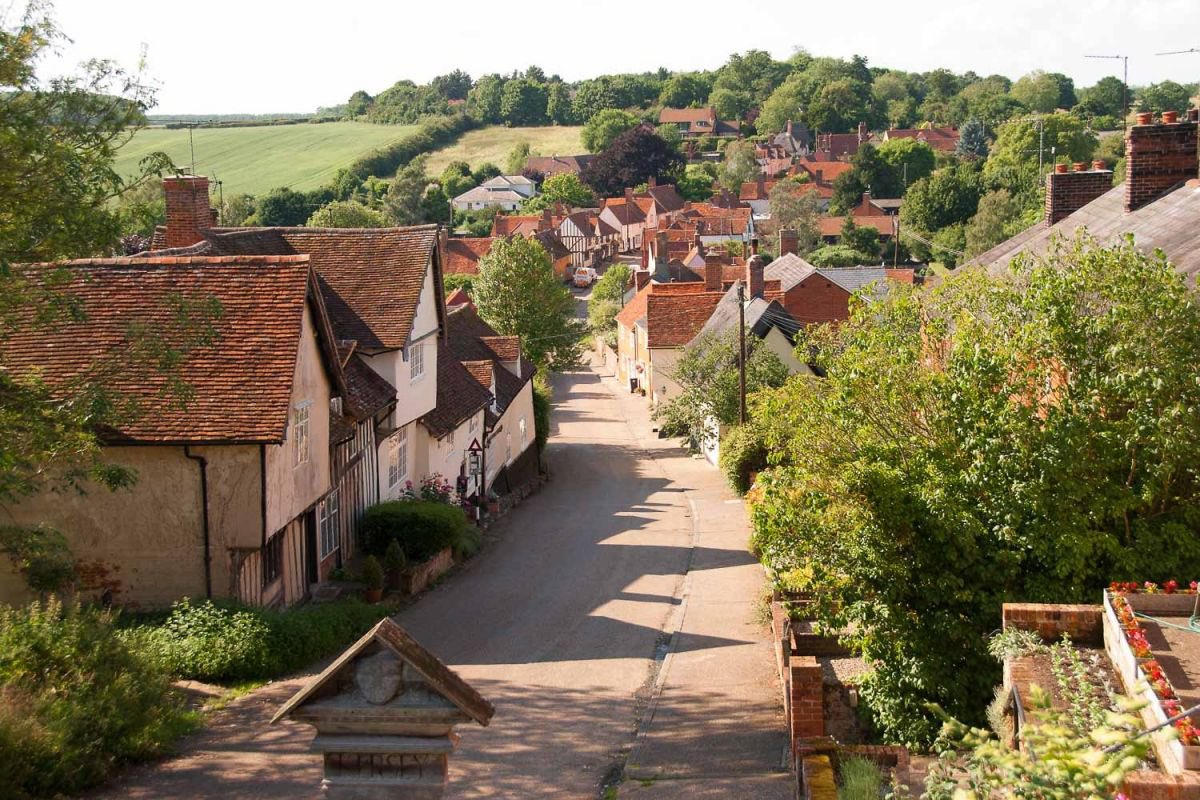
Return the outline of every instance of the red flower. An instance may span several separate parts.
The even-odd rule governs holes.
[[[1170,580],[1164,583],[1163,588],[1164,592],[1168,594],[1173,594],[1178,588],[1178,584],[1176,580]]]

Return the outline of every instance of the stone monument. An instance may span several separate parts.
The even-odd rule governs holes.
[[[323,754],[324,772],[322,791],[329,800],[375,800],[383,797],[398,800],[435,800],[443,797],[447,781],[448,758],[458,741],[454,725],[473,721],[486,727],[495,711],[491,704],[392,621],[385,618],[282,706],[271,722],[286,718],[314,725],[318,729],[311,748]]]

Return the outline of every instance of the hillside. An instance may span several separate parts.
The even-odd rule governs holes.
[[[467,132],[455,144],[431,153],[427,170],[430,175],[437,176],[451,162],[457,160],[466,161],[473,169],[486,162],[491,162],[503,170],[508,153],[520,141],[528,142],[533,152],[543,155],[571,155],[585,152],[580,142],[581,127],[563,126],[523,127],[510,127],[496,125]]]
[[[299,190],[315,188],[329,181],[338,169],[377,147],[391,143],[412,133],[417,126],[398,126],[351,122],[193,130],[197,173],[222,180],[225,194],[262,194],[275,187],[286,186]],[[190,165],[188,129],[146,128],[136,133],[120,152],[115,167],[124,174],[134,173],[141,158],[153,151],[164,151],[180,166]]]

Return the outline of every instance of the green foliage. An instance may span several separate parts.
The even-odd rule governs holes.
[[[704,104],[712,90],[712,78],[709,73],[691,72],[674,74],[664,82],[658,101],[664,107],[675,108],[698,107]]]
[[[351,600],[306,605],[283,611],[239,605],[231,602],[193,601],[185,598],[174,605],[166,619],[158,624],[132,622],[125,635],[127,641],[147,648],[174,676],[196,680],[230,682],[280,678],[344,648],[387,614],[387,610]]]
[[[716,166],[710,162],[688,164],[683,174],[676,182],[677,191],[683,199],[698,202],[708,201],[713,196],[713,185],[716,179]]]
[[[570,93],[566,85],[560,81],[549,83],[547,90],[547,97],[546,114],[550,122],[557,125],[571,125],[575,123],[574,111],[571,102]]]
[[[824,245],[813,250],[804,258],[811,264],[818,267],[848,267],[873,264],[879,260],[878,252],[873,254],[865,253],[842,244]]]
[[[1092,114],[1112,116],[1119,119],[1124,115],[1125,87],[1121,80],[1112,76],[1106,76],[1098,81],[1095,85],[1082,91],[1080,100],[1082,105]]]
[[[970,119],[961,126],[959,133],[959,139],[955,147],[956,154],[965,158],[986,158],[989,151],[986,135],[986,129],[982,121],[978,119]]]
[[[631,278],[631,270],[626,264],[616,263],[611,266],[594,285],[588,305],[588,323],[593,335],[600,337],[611,347],[616,347],[617,328],[615,318],[623,306],[624,296]]]
[[[319,208],[306,222],[307,227],[336,228],[375,228],[387,226],[388,221],[382,213],[361,203],[350,201],[335,201]]]
[[[363,581],[368,590],[381,590],[384,585],[384,575],[383,568],[377,558],[373,555],[368,555],[364,561],[363,568]],[[389,549],[393,544],[397,544],[397,540],[393,539],[388,545]]]
[[[608,148],[619,135],[633,128],[639,124],[638,118],[632,114],[618,109],[605,109],[592,116],[584,126],[581,132],[581,143],[588,152],[598,153]]]
[[[471,76],[460,69],[456,69],[447,74],[437,76],[430,81],[430,86],[442,96],[449,100],[465,100],[472,86]]]
[[[302,226],[314,212],[309,195],[284,187],[272,190],[257,201],[254,217],[255,224],[268,227],[281,226]]]
[[[725,148],[724,157],[718,169],[717,180],[723,187],[735,193],[740,192],[743,183],[754,182],[761,173],[761,169],[757,161],[754,144],[747,140],[740,140],[733,143]]]
[[[843,225],[840,231],[839,244],[854,251],[868,256],[870,261],[863,263],[873,263],[879,258],[880,250],[880,239],[877,230],[873,227],[861,226],[855,223],[853,216],[848,215],[844,219]]]
[[[683,348],[669,375],[680,386],[680,393],[657,405],[653,417],[667,430],[687,437],[693,446],[701,447],[710,445],[720,433],[713,424],[729,426],[739,422],[738,335],[736,329],[717,334],[703,334]],[[781,360],[754,335],[746,335],[746,385],[748,394],[764,389],[781,386],[787,378],[788,370]]]
[[[783,389],[758,394],[754,415],[779,466],[763,474],[754,510],[755,544],[782,585],[814,593],[817,616],[875,666],[862,687],[864,702],[887,740],[927,743],[934,729],[921,703],[938,701],[959,715],[979,716],[998,674],[984,647],[984,633],[997,628],[1002,602],[1074,602],[1093,596],[1113,575],[1137,574],[1153,580],[1200,571],[1200,543],[1189,533],[1200,521],[1200,389],[1191,366],[1200,360],[1200,315],[1183,279],[1160,255],[1146,256],[1127,242],[1106,249],[1078,242],[1058,248],[1045,261],[1018,259],[1005,277],[968,269],[924,293],[893,286],[886,298],[855,309],[836,331],[815,328],[806,341],[825,380],[791,379]]]
[[[803,188],[803,184],[790,180],[779,180],[768,192],[770,217],[769,232],[775,234],[782,230],[793,231],[797,236],[797,254],[804,258],[821,244],[819,225],[820,211],[819,198],[816,192]]]
[[[939,169],[928,177],[920,180],[910,186],[901,209],[902,227],[914,229],[927,238],[943,228],[968,221],[976,213],[982,191],[978,174],[968,166],[956,166]]]
[[[444,275],[443,280],[444,288],[447,296],[457,289],[462,288],[469,296],[473,290],[474,275],[462,273],[453,273]]]
[[[1043,177],[1038,173],[1039,149],[1042,154],[1043,170],[1050,170],[1055,158],[1065,157],[1071,161],[1090,161],[1098,143],[1095,134],[1087,130],[1085,122],[1070,113],[1052,113],[1033,119],[1021,119],[1008,122],[1001,126],[984,167],[984,177],[992,186],[1008,188],[1019,193],[1035,190]]]
[[[535,377],[532,389],[535,427],[535,439],[539,454],[544,451],[550,434],[552,403],[552,391],[549,383],[541,373]]]
[[[0,526],[0,551],[7,555],[30,589],[40,593],[49,592],[60,593],[69,587],[75,577],[75,560],[64,536],[58,531],[43,524],[35,527]]]
[[[500,113],[503,122],[510,126],[527,126],[544,124],[547,120],[547,91],[544,84],[524,79],[514,79],[505,82],[501,96]]]
[[[837,794],[838,800],[879,800],[884,783],[883,771],[873,762],[863,758],[851,756],[839,759],[838,768],[839,784]]]
[[[1005,189],[1000,189],[984,194],[979,201],[976,213],[971,219],[965,230],[966,256],[969,258],[984,252],[1019,232],[1022,220],[1023,205]]]
[[[347,175],[356,182],[365,182],[372,176],[390,176],[418,156],[449,144],[478,124],[474,118],[465,114],[452,114],[444,117],[432,117],[422,121],[416,132],[394,143],[377,149],[353,162],[347,169]]]
[[[1060,86],[1054,75],[1037,70],[1019,79],[1012,87],[1011,94],[1019,102],[1032,111],[1043,113],[1051,113],[1060,107]],[[1071,102],[1063,107],[1069,108],[1075,102]]]
[[[444,115],[451,112],[446,97],[433,86],[428,85],[420,86],[409,80],[400,80],[374,98],[366,114],[368,120],[375,123],[398,124],[413,124],[428,115]]]
[[[468,191],[478,185],[481,181],[477,182],[471,172],[470,165],[464,161],[452,161],[443,170],[438,181],[449,198],[453,198]]]
[[[578,362],[582,325],[575,318],[575,299],[554,272],[549,256],[537,240],[516,237],[496,241],[488,253],[479,260],[479,273],[475,279],[473,299],[481,317],[500,334],[521,336],[522,353],[539,369],[549,368],[564,369]]]
[[[429,209],[424,202],[431,183],[426,174],[427,155],[421,155],[416,157],[398,172],[390,183],[384,203],[385,214],[392,225],[414,225],[438,220],[427,217]]]
[[[527,160],[532,153],[529,143],[525,141],[518,141],[509,152],[506,158],[507,175],[518,175],[523,171]]]
[[[1185,111],[1190,107],[1192,91],[1188,88],[1173,81],[1166,80],[1159,83],[1150,85],[1137,92],[1137,109],[1142,112]]]
[[[0,607],[0,764],[0,795],[11,798],[50,797],[75,793],[105,780],[121,763],[155,757],[167,751],[175,739],[192,728],[197,720],[172,693],[168,675],[145,651],[125,641],[116,630],[109,612],[62,605],[55,600],[20,608]]]
[[[1035,632],[1019,628],[1009,627],[1002,630],[989,638],[987,644],[988,653],[1000,663],[1041,650],[1044,646],[1041,637]]]
[[[372,555],[383,557],[392,541],[398,541],[409,562],[424,562],[443,549],[460,546],[468,535],[469,524],[462,509],[456,506],[427,500],[407,501],[383,502],[371,507],[364,514],[361,529],[365,551]]]
[[[544,199],[547,208],[559,202],[568,207],[587,207],[595,203],[595,198],[590,189],[580,180],[579,176],[573,173],[563,172],[546,178],[541,185],[539,199]]]
[[[404,568],[408,561],[398,540],[393,539],[388,545],[384,552],[383,563],[383,568],[389,572],[393,572]]]
[[[903,196],[907,186],[931,174],[935,167],[935,154],[932,148],[926,143],[913,138],[898,138],[883,142],[878,148],[878,155],[887,168],[876,178],[876,183],[868,182],[874,197],[896,197]]]
[[[126,235],[133,234],[146,237],[152,237],[156,226],[165,224],[166,218],[165,198],[161,185],[155,181],[147,180],[127,188],[118,198],[116,205],[122,233]]]
[[[745,494],[751,487],[751,472],[758,472],[768,467],[769,453],[761,431],[752,425],[739,426],[728,428],[720,443],[719,465],[732,489],[739,494]]]
[[[614,262],[596,282],[592,289],[591,300],[608,300],[620,304],[623,300],[625,293],[629,287],[632,276],[632,270],[627,264]]]
[[[1067,713],[1052,710],[1049,697],[1035,687],[1030,697],[1031,717],[1022,730],[1023,748],[1011,749],[988,731],[963,725],[935,707],[934,711],[945,721],[941,733],[942,757],[932,765],[927,778],[925,798],[931,800],[983,800],[992,797],[1053,797],[1068,800],[1090,800],[1115,796],[1129,772],[1139,769],[1150,748],[1149,737],[1139,736],[1142,726],[1138,712],[1145,703],[1117,696],[1121,711],[1107,714],[1102,724],[1086,732],[1075,732],[1067,723]],[[965,757],[954,749],[967,751]]]
[[[504,78],[496,74],[491,74],[480,77],[468,94],[467,103],[468,110],[472,117],[486,123],[495,124],[501,122],[501,104],[504,82]]]

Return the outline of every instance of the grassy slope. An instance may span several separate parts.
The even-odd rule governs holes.
[[[415,130],[417,126],[397,126],[352,122],[216,129],[198,129],[194,130],[196,173],[222,180],[225,194],[262,194],[275,187],[286,186],[299,190],[311,189],[326,183],[339,168],[346,166],[358,156],[407,136]],[[184,129],[147,128],[138,132],[120,152],[116,167],[125,175],[136,171],[138,161],[148,153],[161,150],[167,153],[178,166],[190,164],[188,131]]]
[[[473,168],[478,168],[482,163],[491,162],[504,171],[508,153],[520,141],[528,142],[534,153],[541,155],[573,155],[585,152],[580,142],[581,127],[519,127],[492,126],[467,132],[456,143],[431,154],[427,169],[428,173],[433,176],[439,175],[451,161],[459,160],[467,162]]]

